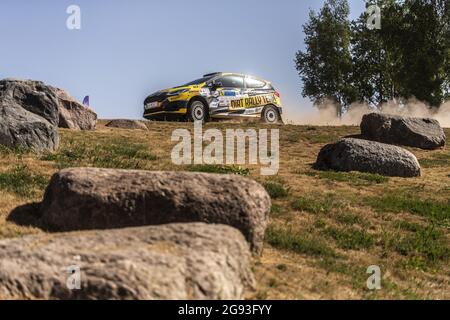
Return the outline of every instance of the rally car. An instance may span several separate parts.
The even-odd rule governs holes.
[[[191,121],[208,121],[212,119],[241,118],[258,118],[267,123],[274,123],[281,122],[282,108],[280,95],[268,81],[242,74],[217,72],[205,75],[199,79],[178,87],[159,91],[147,97],[144,102],[144,118],[151,120],[161,120],[184,119]]]

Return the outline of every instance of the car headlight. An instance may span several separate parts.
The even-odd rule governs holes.
[[[168,96],[176,96],[189,91],[189,89],[181,89],[179,90],[167,93]]]

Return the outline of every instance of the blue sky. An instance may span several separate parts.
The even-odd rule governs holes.
[[[288,119],[295,120],[311,107],[311,102],[301,97],[301,84],[293,63],[295,53],[304,47],[302,25],[307,21],[309,8],[319,9],[324,1],[312,0],[281,0],[277,1],[259,0],[228,0],[224,1],[198,0],[185,1],[181,0],[42,0],[38,1],[20,0],[1,0],[0,5],[0,35],[2,44],[0,52],[0,78],[12,77],[41,80],[49,84],[66,89],[80,101],[85,95],[90,95],[92,106],[101,118],[142,118],[142,102],[147,95],[157,90],[185,83],[209,72],[226,71],[252,74],[272,81],[282,95]],[[81,7],[81,30],[70,30],[66,29],[67,7],[73,3]],[[350,0],[352,15],[357,17],[364,9],[364,0]]]

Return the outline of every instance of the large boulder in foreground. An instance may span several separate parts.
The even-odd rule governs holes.
[[[194,223],[99,231],[91,231],[61,234],[44,234],[0,241],[0,299],[175,299],[243,299],[245,289],[254,287],[254,280],[250,267],[251,256],[248,245],[240,232],[228,226]],[[77,266],[80,271],[81,289],[71,291],[66,285],[71,270],[77,270]]]
[[[35,114],[24,109],[13,101],[4,100],[0,102],[0,144],[13,148],[21,148],[30,149],[38,152],[47,151],[52,151],[56,150],[59,144],[59,137],[57,127],[56,127],[43,118]]]
[[[106,125],[106,127],[115,128],[125,129],[136,130],[143,130],[147,131],[148,129],[147,127],[142,121],[125,119],[117,119],[109,121]]]
[[[386,176],[411,177],[420,176],[421,172],[420,164],[412,153],[402,148],[396,146],[365,140],[350,138],[345,138],[336,143],[327,145],[320,151],[314,168],[320,170],[330,170],[347,172],[356,171],[378,174]]]
[[[45,193],[41,208],[41,222],[51,230],[62,231],[115,228],[183,222],[201,222],[231,225],[242,232],[256,254],[261,252],[271,204],[270,198],[264,188],[255,181],[238,176],[180,172],[159,172],[89,168],[73,168],[62,170],[54,175]]]
[[[91,130],[95,129],[97,119],[97,115],[91,110],[78,102],[63,90],[47,85],[40,81],[8,79],[0,80],[0,102],[5,100],[14,101],[23,108],[45,119],[51,124],[59,127],[72,129]]]
[[[437,120],[425,118],[421,118],[405,117],[375,113],[364,115],[361,125],[361,130],[363,137],[367,139],[390,144],[394,144],[426,149],[436,149],[445,146],[446,138],[444,131]]]

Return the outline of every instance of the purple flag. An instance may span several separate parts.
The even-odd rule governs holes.
[[[88,108],[90,106],[89,101],[89,96],[86,96],[83,100],[83,105],[87,106]]]

